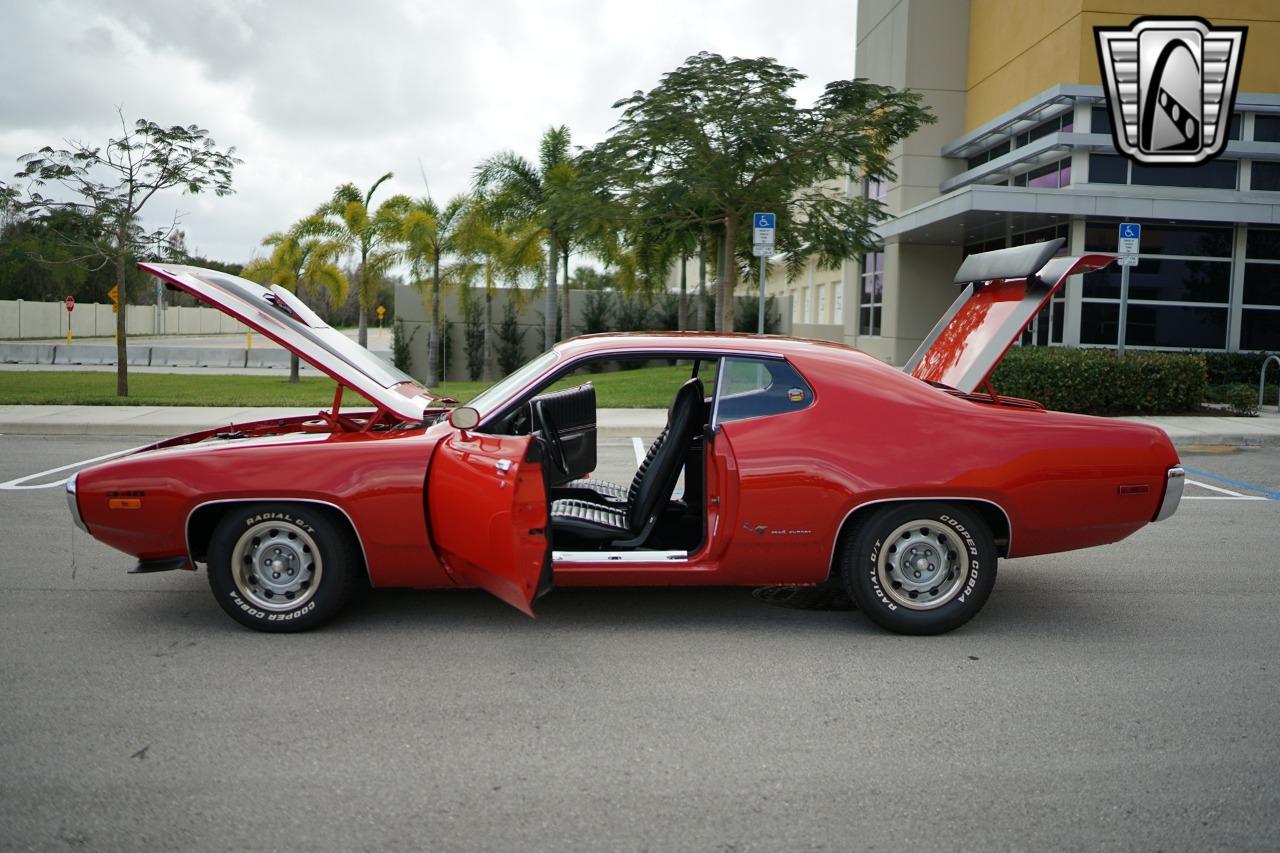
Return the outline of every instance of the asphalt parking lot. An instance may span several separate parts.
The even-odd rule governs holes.
[[[1280,583],[1280,448],[1183,453],[1192,483],[1178,515],[1115,546],[1003,563],[992,600],[972,623],[942,638],[904,638],[883,633],[856,613],[792,611],[759,603],[745,590],[557,590],[539,602],[535,621],[480,593],[377,591],[324,631],[295,636],[264,636],[237,627],[212,601],[203,574],[125,575],[131,561],[72,528],[61,489],[0,491],[0,849],[573,849],[664,850],[949,849],[1275,850],[1280,844]],[[144,443],[137,438],[0,436],[0,482]],[[622,479],[634,464],[632,442],[615,438],[600,449],[609,474]]]

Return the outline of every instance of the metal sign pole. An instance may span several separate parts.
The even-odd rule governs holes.
[[[1118,358],[1123,359],[1125,354],[1128,300],[1129,288],[1130,266],[1125,264],[1122,268],[1121,278],[1117,352]]]
[[[766,281],[766,258],[762,255],[759,260],[760,264],[759,281],[758,327],[757,333],[761,335],[765,334],[765,303]]]

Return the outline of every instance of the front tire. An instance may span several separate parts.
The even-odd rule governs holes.
[[[883,628],[900,634],[927,635],[945,633],[969,621],[983,607],[995,583],[997,554],[993,538],[983,519],[965,507],[936,503],[909,503],[883,507],[858,524],[841,546],[841,569],[850,595],[861,611]]]
[[[352,537],[324,508],[304,504],[260,503],[238,506],[226,512],[212,534],[208,551],[209,585],[219,605],[235,620],[255,630],[270,632],[294,632],[312,629],[331,619],[353,594],[362,560]]]

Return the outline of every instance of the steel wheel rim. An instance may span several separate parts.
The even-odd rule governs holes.
[[[878,557],[876,568],[879,583],[887,596],[896,604],[909,610],[930,610],[942,606],[956,597],[964,587],[970,575],[970,562],[967,548],[957,533],[947,525],[934,519],[918,519],[899,526],[887,537]]]
[[[321,578],[323,566],[317,543],[307,532],[295,524],[276,520],[259,523],[246,530],[237,541],[232,552],[232,577],[238,592],[255,606],[273,612],[292,610],[304,604],[314,596]]]

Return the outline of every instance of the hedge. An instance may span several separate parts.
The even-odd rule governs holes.
[[[992,383],[998,394],[1039,401],[1048,409],[1099,415],[1148,415],[1178,413],[1197,410],[1206,397],[1207,373],[1204,355],[1199,353],[1130,352],[1120,360],[1112,350],[1051,347],[1015,347],[1008,352],[993,376]]]
[[[1272,353],[1265,352],[1204,352],[1209,385],[1248,384],[1256,389],[1264,360]],[[1273,364],[1268,373],[1268,386],[1273,383],[1277,375],[1277,367]]]

